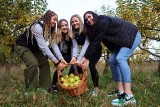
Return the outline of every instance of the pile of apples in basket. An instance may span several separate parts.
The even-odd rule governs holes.
[[[67,74],[62,76],[61,74],[60,81],[61,82],[63,86],[68,87],[75,87],[80,83],[82,78],[82,74],[78,75],[75,75],[72,73],[68,75]]]

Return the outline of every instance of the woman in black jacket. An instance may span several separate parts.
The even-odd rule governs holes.
[[[136,48],[140,43],[141,39],[141,35],[136,26],[127,21],[123,20],[122,19],[109,16],[101,15],[98,16],[97,14],[91,11],[87,11],[84,15],[84,23],[86,30],[87,35],[91,42],[89,46],[85,55],[83,56],[86,58],[81,61],[82,65],[84,69],[88,66],[89,62],[94,58],[93,56],[101,49],[99,46],[101,42],[112,52],[112,54],[109,59],[109,62],[113,77],[114,77],[114,82],[115,80],[117,90],[112,93],[108,94],[108,96],[116,95],[117,99],[112,100],[112,105],[117,106],[119,106],[131,103],[136,103],[136,101],[132,93],[131,88],[131,79],[130,68],[127,61]]]

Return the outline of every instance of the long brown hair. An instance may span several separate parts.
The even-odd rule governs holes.
[[[43,16],[33,22],[31,25],[34,25],[31,27],[31,31],[32,37],[33,39],[33,33],[35,26],[37,23],[42,21],[43,23],[42,30],[43,28],[43,35],[45,40],[49,41],[50,45],[51,44],[55,41],[54,40],[56,33],[56,25],[53,27],[51,27],[51,17],[57,15],[58,18],[58,16],[54,11],[48,10],[47,10]]]

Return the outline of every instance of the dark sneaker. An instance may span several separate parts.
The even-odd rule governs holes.
[[[124,93],[121,95],[122,96],[113,100],[111,101],[113,102],[111,102],[113,106],[122,106],[130,104],[136,104],[136,101],[134,96],[133,95],[130,99],[126,93]]]
[[[119,97],[117,96],[121,95],[120,91],[118,90],[116,90],[112,92],[107,94],[108,97],[113,96]]]
[[[57,93],[58,92],[58,88],[56,87],[50,87],[52,88],[48,89],[48,93],[51,93],[56,92]]]

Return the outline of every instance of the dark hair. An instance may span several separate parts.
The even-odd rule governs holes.
[[[86,33],[89,38],[89,40],[94,39],[92,37],[94,34],[94,29],[98,28],[97,27],[97,23],[99,20],[98,14],[97,14],[92,11],[88,11],[86,12],[85,12],[83,16],[84,22],[84,33]],[[93,26],[91,26],[86,23],[85,16],[87,14],[92,14],[93,18]]]

